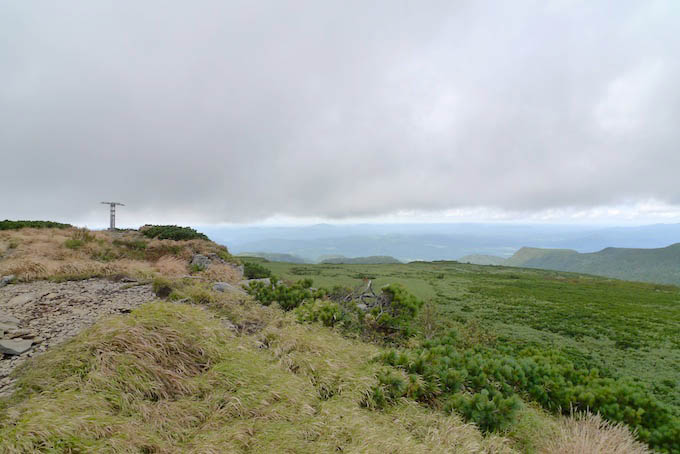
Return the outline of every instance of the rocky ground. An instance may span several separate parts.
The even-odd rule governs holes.
[[[103,316],[129,312],[134,308],[153,299],[154,295],[150,285],[142,285],[132,282],[117,282],[101,279],[88,279],[88,280],[57,283],[42,281],[6,285],[0,288],[0,396],[11,393],[13,381],[9,373],[27,359],[77,334],[82,330],[90,326]]]

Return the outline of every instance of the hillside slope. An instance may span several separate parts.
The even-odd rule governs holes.
[[[565,250],[530,248],[523,248],[511,257],[505,261],[504,265],[511,266],[557,270],[599,275],[629,280],[664,283],[680,285],[680,242],[664,248],[651,249],[607,248],[601,251],[592,253],[581,253],[571,250]]]
[[[646,447],[634,441],[626,427],[600,423],[591,417],[571,418],[545,410],[530,400],[523,403],[506,384],[509,399],[488,400],[488,389],[467,392],[474,383],[460,382],[453,368],[440,377],[403,369],[409,362],[388,363],[393,354],[379,339],[392,339],[389,345],[410,354],[412,346],[434,347],[430,354],[457,353],[429,342],[430,336],[446,334],[436,342],[458,339],[462,346],[478,344],[485,349],[465,356],[469,373],[481,373],[476,361],[484,361],[480,353],[495,355],[493,347],[472,323],[445,324],[451,317],[422,308],[422,315],[415,318],[419,302],[405,290],[390,311],[406,309],[405,302],[413,306],[412,324],[394,338],[383,338],[386,319],[367,313],[359,317],[371,336],[343,330],[341,324],[332,329],[301,315],[312,315],[317,308],[324,324],[331,325],[340,319],[326,317],[335,303],[329,299],[309,301],[291,313],[281,310],[306,291],[286,291],[287,284],[268,284],[282,299],[260,303],[230,286],[212,286],[217,280],[238,283],[228,250],[203,239],[174,241],[144,238],[139,232],[90,232],[79,229],[0,232],[0,275],[9,270],[28,292],[36,280],[125,279],[133,286],[152,282],[158,299],[141,305],[128,314],[101,319],[86,331],[33,357],[14,372],[17,392],[0,400],[0,452],[216,453],[309,452],[384,453],[541,453],[567,452],[584,440],[571,434],[586,434],[611,447],[611,452],[648,453]],[[408,274],[432,265],[287,265],[295,276],[300,276],[309,268],[336,276],[329,283],[340,283],[338,269],[397,267],[408,271],[390,277],[391,281],[411,282]],[[496,405],[512,401],[512,414],[498,430],[493,422]],[[60,299],[55,299],[45,311],[60,311]],[[501,379],[500,371],[488,370],[491,380]],[[353,271],[351,279],[361,282],[365,275]],[[446,270],[453,264],[434,264],[437,270]],[[197,256],[210,259],[210,264],[200,265]],[[458,386],[466,386],[454,396],[450,390]],[[439,271],[432,278],[444,284]],[[507,356],[506,364],[519,364]],[[604,453],[587,449],[581,453]],[[483,367],[496,367],[494,360]]]

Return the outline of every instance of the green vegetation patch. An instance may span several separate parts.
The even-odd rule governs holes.
[[[525,411],[515,406],[514,395],[527,403],[536,402],[550,411],[569,412],[571,407],[596,409],[612,421],[621,421],[638,430],[639,437],[661,452],[679,452],[680,388],[677,384],[680,359],[680,287],[624,281],[563,272],[469,265],[452,262],[419,262],[405,265],[304,265],[273,263],[266,265],[285,280],[311,277],[322,286],[340,285],[352,288],[360,285],[363,277],[370,276],[376,289],[391,282],[401,282],[410,293],[427,302],[427,322],[418,327],[425,336],[424,325],[431,326],[427,335],[441,344],[451,329],[466,334],[460,337],[471,341],[453,346],[423,344],[421,351],[404,350],[410,364],[416,362],[421,354],[427,358],[428,368],[421,373],[408,366],[395,363],[404,373],[383,376],[379,391],[387,401],[404,395],[426,403],[429,396],[436,396],[437,406],[458,412],[488,430],[515,430],[505,426],[515,413]],[[333,315],[334,308],[320,305],[311,309],[319,314],[304,316],[323,322]],[[426,389],[431,378],[440,385],[445,377],[454,385],[430,395]],[[436,353],[440,348],[451,349],[453,357]],[[524,377],[519,381],[503,378],[507,372],[511,378],[516,373]],[[447,361],[453,366],[438,371],[439,364]]]
[[[9,220],[0,221],[0,230],[13,230],[25,228],[56,228],[63,229],[73,227],[69,224],[67,224],[50,221],[39,221],[19,220],[15,221]]]
[[[186,240],[197,239],[208,240],[208,238],[205,234],[201,233],[190,227],[182,227],[174,225],[146,225],[140,228],[140,232],[144,235],[149,238],[177,240]]]
[[[445,402],[444,409],[456,411],[475,423],[483,430],[504,430],[509,427],[521,405],[520,397],[536,402],[549,411],[568,414],[575,410],[598,413],[609,421],[622,422],[637,431],[639,438],[661,452],[674,452],[680,441],[680,419],[670,406],[661,402],[640,384],[628,379],[618,380],[603,376],[595,369],[579,369],[562,354],[534,348],[518,351],[500,348],[478,347],[466,347],[455,331],[446,336],[424,342],[420,348],[409,351],[391,351],[381,357],[385,364],[401,368],[409,374],[410,383],[393,376],[381,379],[382,389],[388,389],[391,399],[407,396],[423,402],[432,402],[435,397]]]
[[[268,278],[272,276],[271,271],[266,267],[259,263],[251,261],[244,261],[244,277],[248,279],[255,279]]]

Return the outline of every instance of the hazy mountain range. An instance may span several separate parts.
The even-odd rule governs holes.
[[[501,262],[502,265],[576,272],[607,276],[621,279],[673,284],[680,285],[680,242],[667,247],[650,249],[630,248],[616,248],[610,247],[594,253],[580,253],[574,250],[554,249],[523,248],[511,257]]]
[[[288,254],[308,262],[317,262],[327,258],[342,256],[351,258],[373,256],[390,256],[404,262],[416,260],[461,260],[470,255],[482,255],[508,258],[523,247],[558,249],[568,249],[584,253],[599,251],[608,247],[639,248],[657,248],[666,246],[680,241],[680,224],[661,224],[631,227],[615,227],[526,224],[371,224],[339,225],[323,224],[307,226],[283,227],[244,226],[234,227],[199,226],[200,230],[219,243],[227,245],[233,253],[256,251],[261,253]]]

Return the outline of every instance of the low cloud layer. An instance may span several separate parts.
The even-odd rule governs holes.
[[[405,211],[432,212],[480,207],[526,213],[611,206],[651,199],[670,206],[679,206],[680,119],[680,42],[677,38],[680,4],[674,1],[434,2],[205,1],[201,2],[133,1],[0,2],[0,204],[0,218],[52,218],[82,220],[101,210],[100,200],[121,200],[135,219],[187,219],[186,223],[253,222],[272,216],[340,219],[382,216]]]

